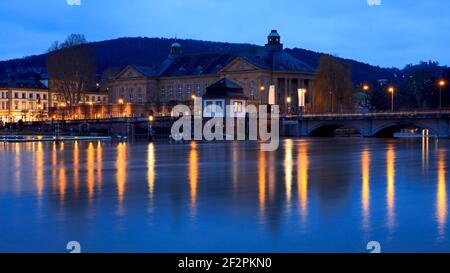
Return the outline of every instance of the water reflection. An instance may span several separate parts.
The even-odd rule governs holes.
[[[266,199],[266,186],[267,188],[266,181],[266,170],[267,166],[266,161],[266,152],[262,151],[259,151],[258,162],[258,189],[259,211],[261,216],[263,216],[264,215]]]
[[[363,229],[367,230],[369,227],[369,219],[370,197],[370,153],[368,149],[364,149],[361,154],[361,161],[362,183],[362,200],[363,222]]]
[[[437,178],[438,176],[437,197],[437,210],[436,214],[438,226],[438,233],[441,240],[445,237],[445,229],[447,217],[447,202],[446,179],[446,151],[442,150],[439,150],[438,157],[438,173]]]
[[[293,139],[289,139],[285,141],[285,153],[284,164],[285,180],[286,200],[286,204],[288,209],[289,209],[291,205],[292,187],[292,182],[293,160]]]
[[[121,214],[123,213],[123,202],[125,191],[126,184],[127,180],[127,144],[125,143],[119,143],[117,146],[116,169],[117,194],[118,198],[118,213]]]
[[[422,137],[422,168],[423,170],[427,170],[429,165],[429,137]]]
[[[79,161],[80,157],[79,150],[79,144],[78,142],[74,142],[73,155],[73,178],[75,195],[78,195],[79,187]]]
[[[23,237],[35,239],[35,234],[21,227],[30,226],[62,245],[67,238],[85,238],[92,250],[131,251],[163,251],[169,248],[193,251],[227,251],[233,247],[238,251],[362,251],[367,239],[386,241],[386,249],[410,251],[411,241],[422,235],[413,250],[449,250],[447,190],[446,184],[447,150],[441,146],[448,140],[439,140],[439,149],[429,149],[427,140],[383,140],[361,139],[344,140],[302,139],[298,140],[285,140],[277,152],[263,152],[250,143],[210,144],[197,143],[170,145],[163,143],[104,144],[95,142],[53,143],[7,144],[0,155],[0,200],[12,208],[4,208],[0,216],[3,236],[20,245]],[[215,238],[217,243],[205,242],[204,238]],[[410,224],[413,219],[424,219],[418,224]],[[119,234],[126,236],[127,240],[117,239]],[[117,244],[125,247],[116,250]],[[228,248],[219,247],[228,243]],[[18,177],[22,184],[18,188]],[[68,228],[69,224],[77,229]]]
[[[96,167],[97,175],[97,188],[98,193],[101,193],[102,181],[103,173],[102,175],[103,167],[103,152],[102,145],[101,141],[98,141],[97,146],[97,157],[96,161],[97,165]]]
[[[149,197],[152,202],[153,199],[154,192],[155,174],[155,155],[154,144],[150,143],[148,146],[147,168],[147,175],[148,185]]]
[[[94,146],[92,142],[89,142],[87,152],[87,185],[88,197],[89,201],[93,200],[95,184],[95,151]]]
[[[36,156],[35,171],[36,169],[36,184],[37,192],[39,199],[39,201],[42,200],[42,196],[44,188],[44,153],[42,145],[42,142],[38,142],[40,143],[37,143]]]
[[[308,143],[306,142],[301,142],[298,144],[297,165],[297,182],[300,210],[301,219],[305,219],[308,213],[308,178],[309,164]]]
[[[395,148],[392,143],[388,145],[387,150],[386,156],[387,168],[387,205],[388,209],[387,222],[388,228],[392,230],[395,225]]]
[[[197,192],[197,189],[199,173],[199,160],[198,156],[197,143],[195,142],[191,142],[190,146],[189,159],[189,180],[190,194],[191,214],[194,215],[196,214]]]

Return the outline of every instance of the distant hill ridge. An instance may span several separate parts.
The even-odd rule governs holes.
[[[88,45],[94,47],[96,51],[97,58],[98,71],[100,75],[105,69],[113,67],[117,69],[121,69],[127,65],[131,65],[150,66],[163,60],[167,57],[171,44],[176,41],[181,44],[184,53],[197,53],[231,51],[242,51],[257,47],[257,45],[206,41],[186,39],[148,38],[137,37],[133,38],[121,38],[89,43]],[[43,54],[5,61],[0,61],[0,77],[13,73],[21,73],[28,74],[45,72],[46,53]],[[348,59],[340,59],[351,65],[353,74],[353,83],[358,84],[364,81],[372,81],[380,79],[392,80],[398,69],[393,69],[383,68]],[[286,52],[315,68],[317,67],[320,57],[323,53],[297,48],[292,49],[286,48]]]

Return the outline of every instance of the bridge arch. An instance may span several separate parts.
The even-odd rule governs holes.
[[[396,122],[386,122],[375,128],[374,128],[372,132],[374,137],[393,137],[394,133],[398,132],[402,129],[408,128],[409,127],[413,127],[421,129],[425,129],[429,130],[430,134],[433,135],[438,135],[437,131],[434,127],[429,124],[424,123],[416,121],[400,121]]]
[[[338,129],[343,128],[347,128],[354,129],[360,134],[362,134],[362,129],[358,126],[351,123],[329,122],[325,122],[314,126],[309,130],[308,135],[309,136],[314,136],[318,137],[321,136],[323,137],[334,136],[334,132]]]

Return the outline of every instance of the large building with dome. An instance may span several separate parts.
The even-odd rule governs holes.
[[[272,30],[268,36],[266,45],[239,52],[229,51],[216,53],[184,54],[182,45],[176,42],[172,44],[167,59],[152,67],[129,65],[122,70],[109,84],[109,96],[110,102],[119,102],[132,105],[144,105],[156,115],[169,115],[172,106],[180,103],[192,105],[192,97],[200,97],[205,93],[208,86],[223,78],[227,78],[240,85],[248,98],[248,102],[256,105],[268,103],[269,90],[271,85],[275,87],[275,99],[282,113],[289,111],[296,112],[298,103],[297,89],[302,88],[307,89],[306,102],[306,109],[313,109],[311,104],[314,93],[314,82],[316,78],[315,69],[284,51],[280,36],[276,30]]]

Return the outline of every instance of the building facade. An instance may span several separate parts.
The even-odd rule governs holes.
[[[290,55],[284,51],[280,35],[274,30],[269,34],[267,44],[263,47],[257,47],[241,52],[231,51],[215,53],[189,54],[184,54],[180,44],[176,42],[172,45],[167,59],[154,67],[146,67],[129,65],[120,72],[109,84],[109,99],[112,103],[120,101],[126,104],[135,104],[148,105],[150,111],[157,115],[169,115],[172,106],[180,103],[192,105],[193,97],[200,97],[205,93],[208,86],[223,78],[228,78],[243,88],[244,95],[248,97],[248,102],[254,104],[267,104],[270,85],[275,88],[275,103],[279,105],[282,113],[297,112],[298,98],[298,88],[307,89],[306,102],[306,109],[313,109],[312,100],[314,84],[316,77],[315,70],[297,58]]]
[[[26,121],[37,121],[46,119],[48,116],[48,112],[50,105],[50,95],[47,87],[37,80],[29,79],[21,79],[12,78],[0,81],[0,122],[18,122],[19,120]]]

